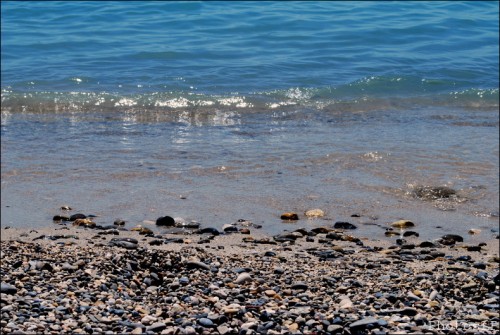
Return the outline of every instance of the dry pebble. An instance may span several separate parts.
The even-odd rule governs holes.
[[[411,249],[405,241],[392,245],[361,240],[331,228],[299,229],[272,237],[257,235],[244,237],[237,232],[217,235],[210,229],[190,242],[151,244],[153,240],[166,241],[170,236],[144,237],[135,231],[124,233],[120,230],[120,237],[99,235],[100,240],[77,233],[79,239],[68,238],[64,240],[44,238],[34,240],[33,235],[2,241],[1,334],[31,333],[128,334],[395,334],[400,333],[461,334],[476,328],[483,334],[496,334],[499,320],[498,306],[499,286],[498,263],[488,261],[483,252],[471,252],[457,244],[447,245],[436,241],[426,245],[415,243]],[[312,235],[317,242],[309,242]]]

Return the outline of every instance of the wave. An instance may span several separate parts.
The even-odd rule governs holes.
[[[76,112],[131,111],[202,110],[221,110],[258,111],[292,109],[355,111],[366,111],[386,109],[400,109],[427,106],[491,109],[499,109],[499,88],[467,88],[453,89],[456,85],[443,80],[406,77],[367,77],[344,85],[321,87],[295,87],[258,92],[242,93],[234,92],[217,94],[209,93],[200,93],[193,90],[157,90],[153,87],[138,87],[135,92],[116,92],[85,90],[85,84],[81,90],[38,91],[33,81],[31,90],[14,89],[10,87],[2,88],[1,95],[1,109],[3,113],[43,113]],[[75,84],[84,84],[89,81],[88,78],[69,78]]]

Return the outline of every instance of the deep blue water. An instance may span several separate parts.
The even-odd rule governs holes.
[[[427,103],[437,99],[443,104],[457,100],[488,105],[497,104],[499,75],[498,59],[499,3],[494,1],[476,2],[279,2],[115,2],[99,1],[52,2],[48,1],[13,2],[5,1],[2,5],[2,96],[6,105],[28,104],[37,102],[15,100],[14,96],[23,98],[25,92],[39,92],[34,99],[44,101],[71,102],[90,105],[113,105],[125,96],[134,100],[121,103],[139,106],[178,106],[167,102],[179,98],[189,105],[220,103],[215,97],[238,96],[264,106],[283,102],[332,104],[336,101],[354,101],[360,98],[371,99],[383,97],[417,97]],[[93,95],[68,95],[67,92],[85,92]]]
[[[338,2],[215,2],[105,1],[25,2],[1,1],[1,180],[2,225],[37,227],[49,223],[64,203],[78,211],[100,215],[98,223],[111,223],[119,216],[131,226],[165,215],[187,217],[218,228],[242,218],[262,224],[267,233],[291,228],[278,219],[283,211],[303,212],[318,207],[327,213],[325,220],[301,220],[293,227],[323,225],[339,220],[359,224],[358,235],[382,239],[388,223],[402,218],[413,220],[422,238],[432,239],[443,233],[459,233],[470,239],[489,239],[498,225],[499,186],[499,3],[494,1]],[[457,197],[426,202],[414,197],[414,190],[421,186],[446,186],[457,190]],[[471,237],[466,232],[471,228],[482,229],[482,235]]]

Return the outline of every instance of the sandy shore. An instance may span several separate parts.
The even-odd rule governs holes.
[[[336,231],[307,231],[285,232],[277,237],[266,236],[257,229],[250,229],[250,233],[173,235],[144,236],[135,231],[83,229],[69,225],[56,225],[36,230],[12,228],[1,230],[2,250],[1,333],[77,333],[249,334],[328,334],[495,333],[499,323],[498,239],[488,241],[480,246],[461,243],[443,245],[436,242],[430,248],[413,236],[400,246],[393,240],[359,240],[349,232]]]

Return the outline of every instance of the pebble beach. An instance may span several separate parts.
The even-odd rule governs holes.
[[[233,1],[1,1],[0,161],[0,335],[45,334],[297,335],[499,334],[499,323],[500,145],[499,33],[500,1]]]
[[[40,229],[30,229],[3,227],[1,231],[1,333],[6,334],[242,334],[491,334],[497,333],[499,321],[498,302],[499,295],[498,238],[475,245],[453,240],[422,241],[416,236],[382,240],[359,239],[347,229],[336,229],[331,226],[285,231],[277,236],[267,236],[256,228],[236,227],[245,220],[240,220],[232,226],[191,230],[189,234],[159,233],[158,226],[151,224],[149,230],[132,229],[126,226],[93,227],[62,223]]]

